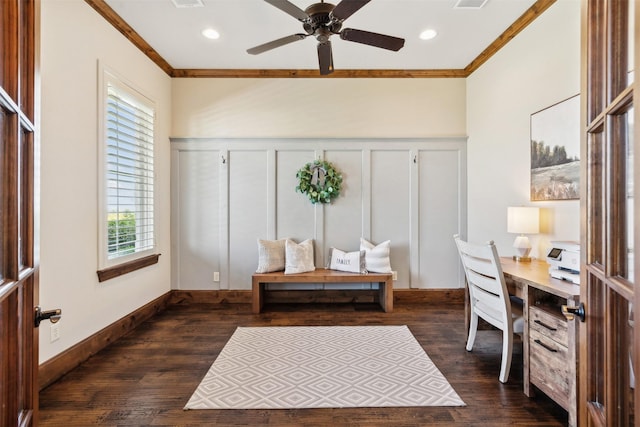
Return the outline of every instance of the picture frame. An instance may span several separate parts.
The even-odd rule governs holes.
[[[558,200],[574,200],[580,198],[580,95],[578,94],[531,114],[530,125],[531,159],[531,174],[530,189],[531,201]]]

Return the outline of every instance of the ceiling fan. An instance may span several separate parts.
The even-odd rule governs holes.
[[[247,53],[256,55],[293,42],[304,39],[309,36],[314,36],[318,42],[317,48],[320,74],[325,75],[332,73],[334,69],[330,36],[339,35],[343,40],[365,44],[376,47],[396,51],[400,50],[404,45],[404,39],[382,34],[350,28],[342,29],[342,24],[345,20],[372,0],[343,0],[336,5],[322,1],[312,4],[303,11],[288,0],[263,0],[302,22],[305,33],[299,33],[283,37],[248,49]]]

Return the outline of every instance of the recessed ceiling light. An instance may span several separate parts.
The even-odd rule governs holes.
[[[458,0],[454,6],[455,9],[479,9],[483,7],[484,7],[488,0]]]
[[[437,35],[438,34],[436,30],[432,29],[427,29],[423,31],[422,31],[419,36],[421,40],[429,40],[435,38]]]
[[[202,35],[207,38],[210,39],[214,40],[219,38],[220,36],[220,34],[215,30],[211,28],[207,28],[202,31]]]
[[[201,0],[172,0],[172,2],[176,8],[185,8],[200,7],[204,7],[204,5]]]

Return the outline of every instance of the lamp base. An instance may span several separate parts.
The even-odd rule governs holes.
[[[527,256],[517,256],[515,255],[512,257],[514,261],[519,262],[531,262],[532,260],[532,258]]]

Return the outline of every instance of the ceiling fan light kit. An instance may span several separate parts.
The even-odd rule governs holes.
[[[288,0],[264,0],[268,3],[290,15],[302,22],[305,33],[299,33],[277,39],[248,49],[247,53],[256,55],[296,41],[304,39],[309,36],[314,36],[318,42],[317,47],[320,75],[328,75],[334,71],[332,52],[332,47],[330,39],[331,35],[339,35],[342,40],[354,42],[394,51],[400,50],[404,45],[405,40],[397,37],[361,30],[349,28],[342,29],[342,23],[371,0],[343,0],[336,5],[322,1],[311,5],[304,10],[299,8]]]

